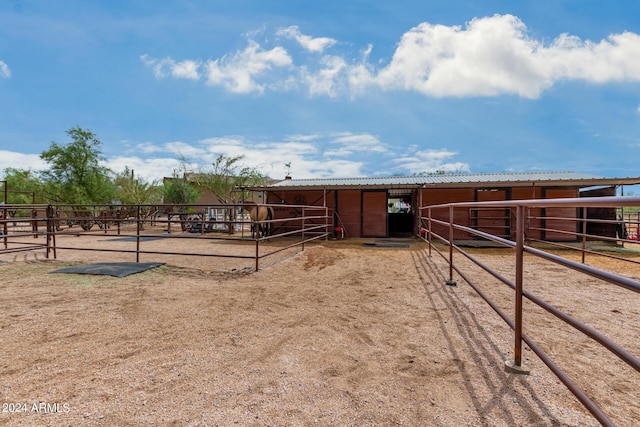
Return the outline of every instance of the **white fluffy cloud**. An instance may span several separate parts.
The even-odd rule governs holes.
[[[469,171],[469,165],[451,160],[458,154],[445,149],[422,151],[409,155],[396,154],[374,135],[343,132],[328,134],[292,135],[276,141],[250,140],[237,136],[208,138],[193,142],[174,141],[163,143],[144,142],[136,145],[127,154],[107,158],[104,165],[116,172],[121,172],[127,167],[135,171],[136,176],[152,181],[172,176],[176,172],[181,173],[185,166],[189,171],[208,170],[219,155],[243,156],[241,163],[276,179],[282,179],[288,171],[285,165],[290,162],[292,177],[301,178],[360,177],[370,175],[366,170],[372,158],[381,155],[390,166],[389,171],[377,170],[378,175],[406,174],[440,171],[459,172]],[[25,154],[0,150],[0,172],[7,167],[40,170],[49,167],[35,154]]]
[[[331,141],[332,144],[338,146],[337,148],[327,150],[323,153],[327,157],[343,157],[352,155],[357,152],[380,153],[388,152],[386,146],[375,136],[368,134],[339,133],[335,135]]]
[[[386,89],[396,88],[415,91],[432,96],[494,96],[502,94],[516,94],[523,97],[535,98],[559,80],[576,79],[596,83],[604,83],[614,81],[640,81],[640,36],[628,32],[612,35],[598,43],[583,40],[563,33],[548,46],[528,36],[525,24],[513,15],[496,15],[491,17],[472,19],[465,28],[457,26],[452,27],[423,23],[404,34],[390,63],[375,76],[376,82]]]
[[[0,77],[3,78],[9,78],[11,75],[11,71],[6,63],[2,61],[0,61]]]
[[[372,135],[365,134],[339,133],[337,134],[292,135],[277,141],[249,140],[236,136],[208,138],[192,143],[177,141],[159,144],[146,142],[135,147],[135,151],[150,155],[146,160],[133,154],[107,159],[107,166],[116,171],[121,171],[126,166],[135,170],[136,175],[152,179],[160,179],[185,166],[189,169],[206,171],[219,155],[236,156],[243,156],[241,163],[245,166],[255,168],[261,172],[276,179],[284,178],[287,171],[285,163],[291,163],[291,173],[296,178],[355,177],[365,176],[366,161],[362,160],[363,154],[378,154],[386,150],[385,145]],[[184,156],[187,165],[180,165],[179,156]]]
[[[152,68],[156,78],[163,78],[169,76],[176,78],[179,78],[193,80],[198,80],[200,77],[199,69],[201,65],[199,61],[190,60],[186,60],[178,62],[170,58],[158,59],[152,58],[147,55],[142,55],[141,59],[144,63]]]
[[[263,50],[258,43],[250,41],[249,45],[242,51],[231,54],[218,59],[208,61],[205,65],[207,84],[215,86],[221,85],[231,92],[241,93],[260,92],[264,91],[264,85],[259,83],[256,79],[275,67],[287,67],[292,65],[292,60],[285,49],[281,47],[276,47],[270,50]]]
[[[301,72],[302,80],[308,86],[310,95],[324,95],[334,97],[338,95],[339,86],[341,82],[341,74],[348,68],[344,59],[340,57],[327,55],[320,59],[320,69],[314,72],[310,71],[305,67],[302,67]]]
[[[286,28],[282,28],[277,31],[277,35],[295,40],[305,49],[309,51],[321,53],[327,48],[334,45],[338,42],[334,39],[326,37],[319,37],[315,38],[301,33],[298,26],[291,26]]]
[[[20,169],[44,170],[48,165],[41,160],[39,154],[30,154],[20,153],[4,150],[0,150],[0,176],[3,170],[10,167]]]
[[[161,182],[164,177],[171,177],[174,171],[179,172],[181,167],[180,161],[175,158],[163,157],[142,159],[136,156],[120,156],[111,158],[106,161],[106,166],[117,173],[122,172],[127,167],[134,172],[136,177],[142,178],[149,181],[156,181]]]
[[[490,17],[474,18],[464,26],[448,26],[424,22],[406,32],[401,38],[391,60],[384,66],[369,64],[370,44],[354,58],[344,55],[305,56],[295,64],[292,55],[281,45],[266,49],[252,39],[246,48],[202,64],[195,60],[176,61],[170,58],[159,60],[143,55],[140,59],[152,68],[156,77],[186,78],[196,80],[203,76],[207,84],[221,87],[235,93],[263,92],[266,87],[276,90],[290,90],[294,87],[306,87],[310,95],[334,96],[361,93],[366,89],[376,86],[384,90],[414,91],[431,97],[450,97],[516,95],[527,98],[536,98],[560,80],[580,80],[596,84],[625,81],[640,81],[640,35],[629,32],[609,35],[606,39],[595,42],[567,34],[561,34],[548,44],[531,36],[524,22],[512,15],[495,15]],[[337,47],[337,41],[328,37],[312,37],[301,33],[297,25],[277,30],[277,36],[295,40],[305,51],[321,53],[330,47]]]
[[[435,150],[417,151],[411,156],[403,156],[394,160],[407,174],[428,173],[440,171],[449,172],[469,172],[470,168],[468,164],[460,162],[455,162],[449,161],[458,154],[445,149]]]

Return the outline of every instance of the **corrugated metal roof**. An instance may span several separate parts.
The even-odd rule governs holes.
[[[511,185],[518,186],[542,184],[547,185],[577,185],[582,187],[600,185],[640,184],[640,178],[609,178],[574,172],[527,172],[523,173],[497,173],[475,174],[439,174],[412,176],[344,178],[294,179],[286,179],[262,188],[271,190],[280,189],[361,188],[414,188],[420,186],[449,188],[460,185],[475,187],[490,185],[503,186]]]

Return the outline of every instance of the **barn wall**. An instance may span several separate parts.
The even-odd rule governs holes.
[[[269,192],[265,203],[278,204],[303,205],[318,206],[323,206],[325,191],[311,190],[309,191],[283,191]],[[333,208],[335,204],[334,190],[328,190],[326,193],[326,202],[328,207]]]
[[[344,227],[346,232],[345,235],[352,237],[361,237],[361,220],[362,214],[361,205],[361,190],[339,190],[337,193],[337,202],[336,211],[341,223],[336,223],[336,225],[340,225]]]
[[[577,240],[577,236],[565,233],[562,231],[574,233],[578,230],[579,225],[577,221],[569,219],[545,219],[543,222],[545,230],[543,238],[550,241],[573,241]],[[547,217],[574,218],[579,218],[577,208],[556,207],[543,209],[543,216]],[[564,198],[575,198],[579,197],[579,193],[578,189],[543,189],[543,197],[547,199]]]
[[[474,189],[421,189],[421,194],[422,206],[429,206],[448,203],[475,201],[475,193]],[[456,209],[454,212],[454,222],[466,226],[470,226],[468,210]],[[449,213],[448,209],[434,209],[432,212],[432,218],[449,222]],[[433,224],[432,231],[436,234],[448,238],[448,227],[443,225]],[[471,237],[468,233],[458,230],[454,230],[454,239],[470,239]],[[423,215],[427,216],[427,211],[423,209]]]
[[[362,193],[362,209],[363,213],[362,234],[363,237],[387,237],[387,192],[386,191],[366,191]]]
[[[388,236],[386,201],[386,191],[340,190],[326,190],[326,203],[329,208],[335,208],[334,226],[343,226],[348,237]],[[450,203],[497,200],[512,200],[568,198],[579,197],[579,188],[559,188],[523,187],[516,188],[481,189],[467,188],[442,189],[428,188],[419,190],[417,200],[426,206]],[[580,219],[580,213],[574,208],[533,208],[528,211],[527,228],[527,237],[535,239],[543,239],[559,241],[576,240],[576,235],[562,233],[566,231],[573,233],[579,229],[579,223],[571,218]],[[512,223],[512,215],[505,209],[499,208],[474,212],[469,209],[454,209],[454,221],[459,224],[476,228],[494,234],[514,237],[515,227]],[[268,192],[268,203],[285,204],[323,205],[325,192],[321,190],[304,191],[294,190],[278,190]],[[448,222],[449,209],[437,209],[432,211],[432,218]],[[466,240],[474,238],[469,233],[459,230],[454,230],[454,240]],[[433,225],[433,232],[448,238],[448,227],[444,225]],[[276,218],[291,217],[293,213],[284,208],[276,210]],[[569,218],[565,219],[544,219],[545,216]],[[544,227],[555,231],[543,231]]]
[[[324,206],[325,200],[325,190],[298,191],[285,191],[269,192],[265,203],[274,204],[282,204],[283,207],[274,207],[274,219],[281,219],[298,217],[302,215],[302,209],[290,206],[291,205]],[[299,220],[290,220],[288,221],[278,221],[274,223],[273,232],[275,233],[284,232],[300,228],[303,223]],[[335,206],[335,191],[326,191],[326,206],[331,209]],[[308,220],[306,224],[324,224],[324,220],[320,219]],[[307,213],[307,215],[324,215],[320,210]]]
[[[541,218],[542,216],[542,208],[530,208],[526,213],[527,217],[525,225],[526,238],[537,239],[542,239],[542,229],[543,222]],[[528,187],[524,188],[513,188],[511,191],[511,200],[519,200],[538,199],[542,198],[542,189],[538,187]],[[515,232],[515,223],[512,227],[512,236]]]
[[[472,225],[480,231],[505,238],[509,238],[511,225],[510,222],[510,209],[506,208],[501,208],[484,207],[469,209]],[[510,193],[510,189],[501,188],[499,189],[480,189],[476,190],[476,201],[480,202],[499,201],[505,201],[509,199]]]

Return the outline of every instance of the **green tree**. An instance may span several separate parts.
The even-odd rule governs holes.
[[[125,168],[122,173],[117,174],[114,181],[115,187],[115,196],[118,201],[123,204],[148,205],[157,205],[162,203],[162,190],[157,181],[149,182],[141,178],[135,177],[133,169]]]
[[[141,178],[136,178],[133,170],[126,167],[122,172],[117,174],[114,181],[115,187],[115,197],[121,205],[120,210],[120,215],[126,214],[130,215],[134,213],[129,210],[139,208],[140,218],[144,221],[140,224],[144,226],[145,221],[150,219],[158,213],[159,206],[162,202],[162,188],[158,185],[157,181],[149,182]]]
[[[182,230],[185,231],[187,227],[186,221],[189,216],[184,212],[192,211],[192,208],[183,206],[195,203],[199,199],[200,195],[199,191],[183,177],[179,178],[177,171],[174,171],[173,177],[164,179],[163,192],[164,200],[165,204],[179,205],[177,207],[178,212],[183,212],[180,216],[180,221]],[[174,211],[175,206],[166,207],[168,211]],[[169,230],[171,226],[169,223]]]
[[[114,187],[111,177],[111,171],[99,163],[103,160],[101,149],[101,142],[93,132],[76,127],[66,131],[72,141],[64,146],[52,141],[49,149],[41,153],[40,157],[49,164],[50,168],[42,173],[42,177],[45,182],[44,191],[46,196],[51,202],[72,204],[91,204],[110,203],[114,196]]]
[[[42,184],[36,173],[28,169],[9,168],[4,169],[4,179],[8,188],[7,201],[8,204],[24,204],[39,203],[43,201],[40,194],[42,188]]]
[[[226,204],[233,205],[242,202],[248,194],[245,188],[260,185],[265,181],[265,176],[256,169],[240,164],[245,156],[239,156],[219,155],[212,164],[211,169],[205,169],[193,175],[192,180],[198,188],[205,189],[213,193],[221,204]],[[235,206],[231,206],[226,212],[226,219],[230,221],[228,225],[229,234],[233,232],[233,226],[231,222],[236,216],[237,210]]]
[[[169,204],[186,205],[195,203],[198,199],[200,195],[199,191],[183,178],[178,177],[177,173],[174,173],[174,177],[165,179],[162,191],[163,191],[164,203]]]
[[[225,204],[233,204],[241,202],[247,195],[245,188],[260,185],[264,183],[266,177],[256,169],[245,166],[240,163],[244,158],[244,156],[237,156],[219,155],[212,164],[212,168],[203,170],[193,176],[194,183],[200,188],[211,191],[217,198],[220,203]]]

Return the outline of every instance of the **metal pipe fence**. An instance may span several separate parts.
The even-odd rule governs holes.
[[[585,264],[585,256],[612,256],[588,249],[586,242],[604,242],[611,245],[621,245],[632,242],[623,232],[616,236],[604,236],[586,233],[588,223],[608,224],[619,228],[620,220],[617,216],[611,220],[595,218],[591,219],[586,215],[587,209],[595,207],[617,209],[627,206],[640,206],[640,197],[599,197],[593,198],[503,201],[455,203],[420,207],[420,230],[418,234],[428,245],[429,256],[435,250],[449,265],[449,275],[445,283],[455,286],[454,271],[507,323],[514,333],[513,360],[505,361],[505,368],[511,372],[528,373],[527,369],[522,363],[522,343],[526,344],[602,425],[609,426],[615,425],[604,412],[558,365],[531,337],[524,333],[523,314],[523,298],[529,301],[586,336],[608,350],[612,357],[618,358],[636,371],[640,373],[640,358],[594,328],[578,320],[527,290],[523,273],[525,265],[524,254],[529,254],[584,274],[634,293],[640,293],[640,281]],[[513,318],[509,317],[481,288],[475,280],[455,262],[454,253],[461,255],[513,290]],[[461,237],[487,241],[499,246],[514,249],[515,265],[514,280],[509,279],[463,248]],[[483,208],[505,208],[511,211],[511,220],[516,226],[507,233],[509,239],[480,230],[471,216],[455,215],[460,211],[477,212]],[[581,251],[582,262],[574,261],[533,246],[534,243]],[[542,236],[552,235],[563,243],[530,237],[535,234]],[[434,240],[448,246],[448,254],[434,245]],[[576,209],[576,216],[567,215],[567,208]],[[551,216],[552,209],[557,209],[561,216]],[[557,228],[543,227],[550,224]],[[539,216],[540,211],[547,212]]]
[[[306,243],[328,237],[333,229],[330,208],[320,206],[286,205],[296,215],[291,217],[273,216],[263,219],[251,217],[249,211],[267,208],[272,212],[283,205],[244,203],[243,204],[161,205],[0,205],[0,229],[3,245],[0,254],[22,251],[44,250],[46,258],[56,258],[58,250],[93,251],[133,254],[136,262],[140,262],[140,254],[147,254],[232,258],[254,260],[255,270],[259,269],[261,260],[287,249],[299,247],[303,250]],[[194,248],[207,248],[203,245],[195,246],[196,241],[223,241],[243,244],[255,242],[255,250],[244,254],[217,253],[199,249],[187,253],[167,250],[151,250],[143,248],[147,240],[167,239],[194,239]],[[127,237],[135,243],[130,248],[85,246],[66,246],[59,242],[63,236],[76,236]],[[279,238],[286,239],[285,245],[273,248],[265,243]],[[279,230],[279,225],[285,223],[287,227]],[[46,237],[44,242],[37,240],[42,236]]]

